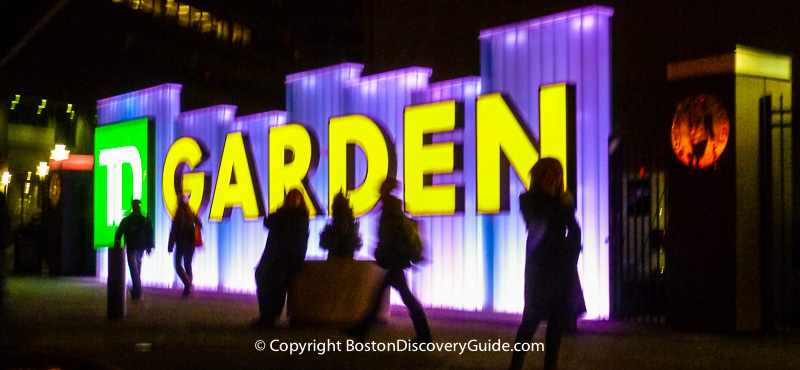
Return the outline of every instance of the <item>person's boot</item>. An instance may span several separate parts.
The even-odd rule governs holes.
[[[355,338],[357,342],[364,342],[366,335],[366,331],[356,326],[357,327],[352,327],[345,330],[344,329],[344,334],[351,337]]]
[[[254,328],[259,329],[270,328],[274,328],[276,327],[275,318],[269,319],[268,319],[263,316],[259,316],[259,317],[251,322],[251,327]]]
[[[509,366],[509,370],[518,370],[523,368],[524,363],[526,355],[526,352],[522,351],[514,351],[512,355],[512,359],[511,362]]]

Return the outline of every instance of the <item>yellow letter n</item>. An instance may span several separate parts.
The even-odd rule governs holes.
[[[563,84],[557,84],[542,87],[539,95],[540,119],[539,142],[529,131],[526,123],[516,113],[505,98],[500,93],[492,93],[478,97],[476,119],[476,156],[477,210],[481,213],[496,213],[509,208],[509,166],[513,167],[517,175],[527,189],[530,184],[530,170],[540,156],[553,157],[560,160],[565,170],[566,183],[573,192],[576,181],[575,170],[575,121],[574,86]]]

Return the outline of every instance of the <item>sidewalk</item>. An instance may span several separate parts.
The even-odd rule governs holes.
[[[466,350],[422,352],[396,351],[370,352],[347,351],[348,338],[334,328],[281,328],[265,330],[250,329],[249,323],[258,313],[254,296],[199,292],[182,299],[180,290],[145,289],[143,301],[129,304],[127,318],[121,322],[106,321],[105,286],[88,279],[60,278],[13,278],[8,281],[9,314],[15,334],[0,333],[0,369],[17,368],[188,369],[309,368],[340,368],[501,369],[507,367],[511,353],[498,351],[479,352]],[[584,321],[579,323],[578,333],[564,337],[559,364],[562,369],[573,369],[772,368],[777,369],[800,368],[800,332],[786,332],[767,334],[724,335],[678,332],[662,326],[621,323]],[[434,340],[439,343],[459,343],[463,344],[512,343],[516,328],[516,322],[486,323],[454,319],[452,315],[431,310],[429,314]],[[414,335],[412,324],[402,308],[395,308],[388,323],[376,327],[367,341],[385,344],[411,339]],[[339,352],[328,346],[325,354],[312,353],[294,354],[270,350],[270,346],[329,343],[341,342]],[[527,368],[541,368],[543,353],[533,352],[528,355]],[[258,340],[264,340],[267,349],[258,352],[255,347]],[[541,327],[534,340],[542,343],[544,331]]]

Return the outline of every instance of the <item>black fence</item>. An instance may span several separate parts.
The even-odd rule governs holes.
[[[668,228],[666,196],[667,196],[667,173],[664,159],[653,157],[642,151],[624,153],[628,158],[623,158],[623,151],[618,142],[612,141],[610,181],[611,189],[611,229],[610,248],[611,284],[611,318],[617,320],[664,323],[665,319],[665,274],[668,268],[665,264],[665,240]]]
[[[791,109],[785,106],[783,97],[766,96],[760,99],[760,158],[761,234],[761,272],[762,322],[765,330],[796,328],[800,311],[800,266],[798,246],[792,229],[794,196],[793,178],[792,147],[793,140]],[[794,227],[798,226],[795,221]]]

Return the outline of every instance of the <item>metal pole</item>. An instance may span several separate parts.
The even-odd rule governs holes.
[[[107,315],[109,319],[123,319],[125,315],[126,300],[125,281],[125,251],[124,247],[108,247],[108,269],[107,292]]]
[[[775,292],[773,284],[773,266],[772,261],[774,250],[773,246],[774,236],[772,232],[773,224],[772,219],[773,215],[772,146],[772,96],[766,96],[759,99],[760,115],[759,158],[760,196],[761,260],[761,294],[762,328],[766,331],[774,330],[773,300]]]

